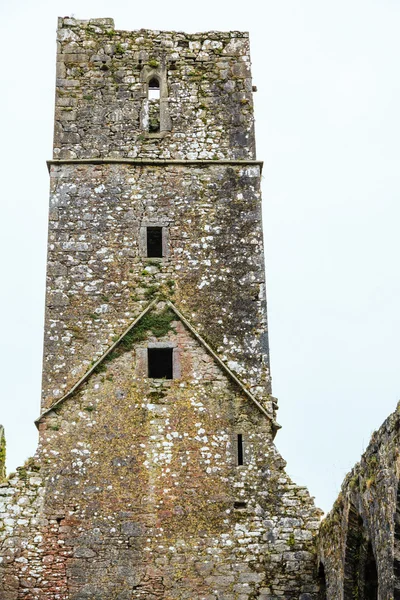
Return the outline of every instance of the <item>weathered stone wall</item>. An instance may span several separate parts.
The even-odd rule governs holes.
[[[0,484],[0,600],[16,600],[26,595],[22,590],[30,589],[30,594],[35,593],[37,598],[41,598],[38,584],[48,559],[43,549],[43,537],[46,536],[48,543],[48,549],[57,547],[57,539],[54,535],[57,523],[56,519],[45,519],[43,513],[43,503],[45,488],[39,475],[40,468],[32,459],[23,467],[18,469],[17,474],[11,474],[5,483]],[[47,574],[52,583],[57,576],[57,568],[54,564],[54,574]]]
[[[391,600],[400,598],[400,550],[399,457],[400,405],[397,410],[385,421],[379,430],[373,434],[370,444],[359,462],[344,480],[340,494],[331,512],[322,524],[320,538],[320,559],[324,567],[328,600],[349,600],[355,598],[362,600]]]
[[[115,31],[113,19],[101,19],[82,21],[69,18],[59,20],[57,64],[56,112],[54,146],[54,157],[63,159],[109,157],[187,159],[209,159],[254,158],[253,106],[248,34],[241,32],[210,32],[195,34],[143,30],[135,31]],[[149,133],[147,114],[148,110],[147,83],[153,75],[161,80],[161,98],[162,120],[160,133]]]
[[[294,486],[283,470],[285,464],[273,447],[271,422],[228,376],[172,312],[168,315],[161,302],[142,325],[140,320],[128,341],[119,345],[110,359],[100,364],[87,382],[40,421],[41,445],[35,460],[44,483],[38,492],[31,489],[39,480],[29,477],[25,491],[19,479],[2,488],[8,500],[3,541],[8,559],[3,573],[10,584],[4,600],[65,598],[140,599],[240,599],[313,598],[316,591],[314,541],[320,518],[306,489]],[[143,377],[141,358],[151,342],[174,344],[179,350],[180,378],[162,381]],[[244,465],[238,467],[236,441],[239,431],[244,437]],[[36,536],[25,545],[24,535],[32,537],[24,526],[34,525]]]
[[[5,437],[4,428],[1,424],[0,426],[0,483],[5,479],[6,471],[6,441]]]

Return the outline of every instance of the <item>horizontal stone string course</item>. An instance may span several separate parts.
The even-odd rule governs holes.
[[[53,165],[68,164],[113,164],[164,165],[183,165],[192,166],[223,165],[252,165],[259,166],[262,170],[263,163],[262,161],[250,160],[232,160],[228,159],[224,160],[179,160],[157,159],[122,159],[111,159],[105,158],[103,159],[66,159],[48,160],[47,164],[49,168]]]

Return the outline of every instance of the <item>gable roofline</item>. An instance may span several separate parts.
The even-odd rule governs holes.
[[[156,298],[145,308],[123,332],[118,338],[104,353],[90,368],[72,387],[70,390],[48,408],[44,410],[38,418],[34,421],[37,426],[45,416],[57,407],[67,399],[92,375],[95,370],[103,361],[118,345],[125,336],[155,305],[160,299]]]
[[[176,307],[170,300],[164,300],[167,306],[175,313],[178,318],[212,357],[216,362],[228,376],[271,422],[274,432],[281,428],[281,427],[245,386],[241,381],[201,336],[181,312]],[[118,345],[122,340],[155,305],[164,299],[158,297],[153,300],[134,320],[123,332],[118,338],[91,367],[72,387],[68,392],[48,408],[44,410],[41,414],[35,421],[37,427],[44,417],[60,405],[74,394],[82,384],[86,382],[96,369],[104,360]]]
[[[266,410],[233,372],[222,360],[201,336],[179,310],[175,306],[171,301],[167,300],[167,304],[184,324],[191,333],[214,359],[222,369],[238,386],[244,393],[259,409],[274,425],[278,430],[280,427]]]

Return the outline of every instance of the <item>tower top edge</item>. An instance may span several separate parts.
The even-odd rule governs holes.
[[[58,18],[58,29],[69,28],[89,28],[93,27],[101,29],[105,31],[113,30],[117,33],[135,34],[156,37],[160,35],[182,36],[183,38],[194,39],[206,36],[214,36],[230,38],[249,38],[249,31],[232,30],[226,31],[211,30],[198,32],[187,32],[175,30],[156,30],[143,28],[131,30],[119,29],[115,29],[115,23],[113,18],[96,18],[84,20],[66,16]]]

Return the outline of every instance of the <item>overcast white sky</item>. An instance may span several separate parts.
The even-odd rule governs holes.
[[[399,281],[400,153],[400,3],[396,0],[266,0],[241,2],[233,0],[191,2],[154,0],[150,3],[95,0],[18,0],[2,0],[0,7],[2,52],[0,108],[2,119],[0,151],[2,211],[0,245],[2,283],[0,299],[2,319],[0,421],[6,426],[9,471],[35,452],[37,437],[33,421],[39,413],[47,224],[48,178],[45,160],[51,158],[57,16],[114,17],[116,29],[168,29],[194,31],[241,29],[250,31],[256,106],[256,126],[258,158],[265,161],[263,192],[273,390],[280,403],[279,422],[284,426],[275,439],[296,482],[308,486],[318,505],[329,511],[345,474],[358,459],[371,434],[394,409],[400,396],[399,365],[400,317],[400,285]]]

